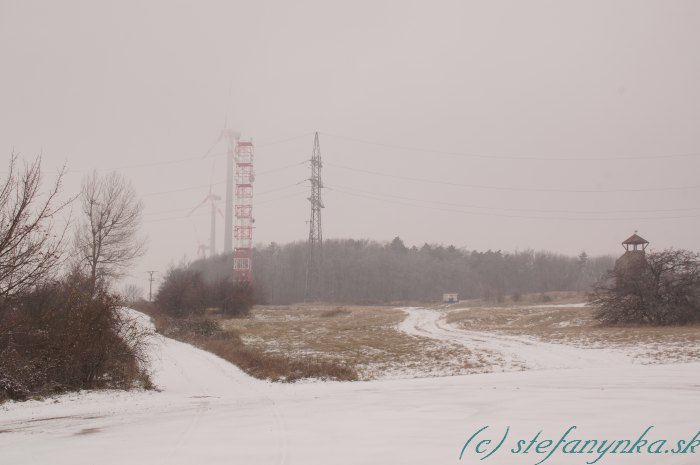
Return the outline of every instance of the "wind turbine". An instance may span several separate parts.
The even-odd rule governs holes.
[[[208,158],[212,152],[224,139],[227,141],[226,164],[226,190],[224,226],[224,253],[231,253],[233,249],[233,222],[234,200],[234,156],[236,144],[242,134],[235,130],[228,128],[228,122],[226,117],[223,129],[216,140],[202,158]]]
[[[211,212],[210,235],[210,243],[208,247],[210,256],[216,254],[216,213],[222,214],[216,203],[221,200],[220,196],[213,193],[210,186],[209,192],[202,201],[189,212],[188,216],[193,213],[209,201]],[[201,252],[208,246],[203,246],[199,243],[199,252]]]
[[[209,248],[210,247],[206,245],[198,242],[198,248],[197,255],[202,258],[206,258],[207,251]]]
[[[200,258],[206,258],[209,247],[208,245],[204,244],[200,241],[200,237],[198,233],[197,229],[195,225],[193,225],[194,232],[198,248],[197,249],[197,257]]]

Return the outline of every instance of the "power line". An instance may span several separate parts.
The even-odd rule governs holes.
[[[87,173],[93,171],[113,171],[153,167],[177,164],[193,161],[202,161],[212,157],[221,157],[227,154],[223,152],[219,153],[211,153],[215,147],[219,144],[220,140],[218,139],[210,149],[206,151],[204,156],[190,157],[172,160],[168,160],[127,165],[123,165],[114,167],[90,169],[72,169],[66,170],[66,173]],[[259,145],[255,144],[259,147],[264,147],[281,144],[303,138],[314,134],[312,133],[305,133],[300,135]],[[287,166],[273,169],[257,173],[259,175],[282,170],[287,168],[296,166],[306,162],[302,162]]]
[[[225,184],[227,181],[222,181],[218,182],[214,182],[209,184],[204,184],[188,186],[176,189],[152,192],[141,194],[142,197],[173,193],[181,192],[203,188],[207,188],[211,186]],[[308,161],[302,161],[302,162],[286,165],[281,167],[260,172],[255,174],[259,175],[264,175],[269,173],[283,170],[298,166],[303,164]],[[262,195],[262,193],[256,195]]]
[[[276,192],[283,190],[288,189],[292,187],[296,187],[303,183],[305,181],[301,181],[301,182],[294,183],[283,186],[276,188],[270,189],[262,192],[258,194],[256,194],[257,196],[264,195],[271,193]]]
[[[276,168],[270,169],[260,172],[256,173],[256,175],[262,175],[281,171],[299,166],[304,164],[308,162],[308,160],[305,160],[300,162],[291,164]]]
[[[261,144],[259,144],[255,143],[258,148],[281,144],[292,141],[298,140],[302,138],[314,135],[314,134],[315,133],[311,132],[310,133],[306,133],[291,137]]]
[[[153,212],[147,212],[143,214],[146,216],[151,216],[171,213],[175,213],[189,211],[192,209],[189,207],[184,208],[172,209]],[[300,182],[291,184],[271,189],[255,195],[259,196],[263,196],[268,194],[295,187],[299,186]],[[271,200],[267,200],[259,203],[266,203]],[[181,217],[170,218],[171,219],[178,219]],[[163,218],[163,220],[169,219],[167,218]],[[181,218],[185,218],[188,216],[185,216]]]
[[[148,216],[173,213],[189,211],[192,209],[189,207],[183,207],[185,208],[181,208],[168,210],[153,212],[146,212],[145,211],[144,216]]]
[[[297,192],[283,196],[275,197],[259,202],[255,202],[256,207],[257,206],[269,203],[273,203],[281,200],[285,200],[289,199],[296,198],[307,195],[307,194],[306,190],[302,192]]]
[[[181,192],[198,189],[212,187],[210,186],[224,184],[225,180],[220,182],[218,182],[207,184],[198,185],[185,187],[177,189],[153,192],[142,194],[140,195],[143,197],[158,195],[165,194]]]
[[[209,214],[207,213],[201,213],[203,214],[193,215],[186,215],[182,216],[170,217],[154,219],[144,220],[143,223],[150,223],[168,221],[176,220],[187,219],[201,218],[205,216],[209,216]]]
[[[113,171],[160,166],[176,164],[192,161],[200,161],[203,159],[200,157],[189,157],[180,159],[146,163],[128,165],[124,165],[116,167],[94,169],[96,171]],[[93,171],[93,169],[80,170],[71,169],[73,170],[67,170],[68,173],[85,173]],[[213,156],[220,156],[225,155],[222,153],[220,154],[216,154]]]
[[[355,193],[336,188],[328,188],[330,191],[352,196],[388,203],[401,205],[410,207],[421,208],[436,211],[441,211],[479,216],[485,216],[526,219],[541,220],[589,221],[614,221],[647,220],[657,220],[680,219],[695,218],[700,217],[700,214],[695,215],[656,217],[626,217],[622,218],[610,217],[599,218],[589,217],[566,217],[544,216],[516,215],[505,214],[486,212],[477,212],[441,207],[436,207],[411,203],[402,201],[391,200],[376,196]]]
[[[436,180],[421,178],[397,175],[379,172],[332,163],[326,162],[327,165],[334,166],[341,169],[390,178],[411,181],[442,185],[477,189],[507,191],[524,192],[543,192],[566,193],[609,193],[632,192],[680,191],[700,188],[700,185],[685,186],[634,188],[583,189],[545,188],[531,187],[533,188],[473,184],[459,183],[441,180]]]
[[[331,185],[325,184],[326,187],[332,189],[348,190],[352,192],[357,192],[372,195],[394,198],[402,200],[415,201],[443,205],[470,208],[489,210],[542,213],[562,213],[585,214],[613,214],[636,213],[668,213],[673,212],[696,211],[700,210],[700,207],[664,209],[636,209],[614,210],[582,210],[560,209],[546,209],[514,208],[487,206],[431,200],[421,199],[369,191],[352,187],[335,184]]]
[[[327,133],[321,133],[325,136],[358,143],[397,150],[419,153],[483,159],[507,160],[512,161],[516,160],[531,161],[535,160],[540,161],[573,161],[577,162],[582,161],[604,161],[619,160],[623,161],[640,160],[687,158],[700,156],[700,152],[694,152],[663,155],[652,155],[646,156],[642,155],[622,156],[615,155],[605,156],[583,157],[554,157],[532,156],[525,155],[521,156],[487,154],[469,153],[439,150],[410,147],[370,141],[354,137]]]

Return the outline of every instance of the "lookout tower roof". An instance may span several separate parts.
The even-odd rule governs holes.
[[[622,243],[623,247],[628,251],[632,251],[643,250],[648,246],[649,242],[637,234],[636,230],[635,233],[624,241]]]
[[[649,244],[649,242],[643,238],[641,237],[635,232],[635,233],[624,241],[621,243],[624,245],[638,245]]]

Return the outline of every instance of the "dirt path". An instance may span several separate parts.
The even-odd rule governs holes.
[[[533,338],[503,335],[488,332],[470,331],[456,328],[445,321],[446,313],[431,309],[409,307],[401,309],[407,313],[406,319],[399,325],[399,330],[409,334],[463,345],[489,361],[494,367],[494,371],[507,371],[531,369],[592,368],[613,365],[627,365],[631,363],[631,359],[621,353],[606,349],[584,349],[562,344],[544,343]]]

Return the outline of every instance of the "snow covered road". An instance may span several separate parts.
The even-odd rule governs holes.
[[[271,385],[250,378],[233,365],[206,352],[167,338],[159,338],[154,355],[155,382],[164,392],[126,393],[122,392],[94,393],[61,397],[59,402],[28,402],[24,404],[10,404],[7,411],[0,412],[0,452],[0,464],[81,463],[200,463],[202,455],[222,458],[208,463],[229,463],[232,437],[236,442],[236,458],[255,457],[261,463],[280,464],[287,463],[286,427],[273,399],[266,394]],[[55,461],[62,456],[64,461]]]
[[[460,450],[470,435],[486,424],[499,429],[509,425],[513,434],[529,438],[540,430],[553,437],[576,424],[581,435],[595,438],[636,436],[652,423],[658,435],[671,438],[692,436],[700,426],[700,364],[649,366],[609,363],[581,369],[528,371],[449,377],[346,383],[306,383],[282,385],[253,380],[235,367],[213,355],[172,340],[160,338],[154,358],[155,380],[163,392],[119,392],[72,395],[42,402],[10,403],[0,407],[0,464],[106,465],[111,464],[250,464],[349,465],[397,463],[404,464],[453,464],[479,461],[474,455],[458,460]],[[484,461],[494,465],[535,464],[534,456],[495,455]],[[688,465],[698,463],[696,455],[654,457],[655,465]],[[632,455],[627,457],[616,456],[598,463],[616,464],[650,463],[645,456]],[[550,464],[583,464],[587,457],[567,457],[567,461],[549,460]],[[423,328],[427,314],[413,313]]]
[[[608,364],[620,366],[631,363],[631,359],[621,353],[606,349],[584,349],[561,344],[544,343],[533,338],[494,334],[490,332],[470,331],[457,328],[445,322],[445,313],[432,309],[408,307],[403,309],[407,315],[406,319],[398,325],[399,330],[411,335],[430,338],[462,345],[479,353],[483,357],[487,358],[496,371],[509,371],[527,369],[552,369],[598,367]]]

